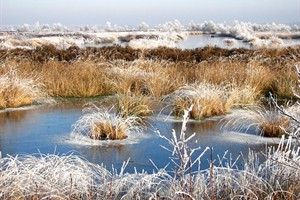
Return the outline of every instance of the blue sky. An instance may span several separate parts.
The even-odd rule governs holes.
[[[150,25],[156,25],[177,19],[183,24],[187,24],[192,20],[198,23],[210,20],[217,22],[231,22],[235,20],[262,23],[269,23],[273,22],[280,23],[299,23],[299,0],[203,0],[0,0],[1,4],[1,21],[3,25],[11,25],[34,24],[38,21],[42,24],[46,23],[51,24],[59,22],[66,25],[104,25],[106,21],[119,25],[123,25],[136,26],[143,21]]]

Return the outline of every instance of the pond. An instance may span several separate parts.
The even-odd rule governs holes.
[[[251,49],[252,47],[250,43],[242,40],[234,39],[231,37],[226,37],[208,34],[197,34],[195,35],[189,35],[183,40],[176,43],[176,47],[182,49],[189,49],[202,48],[208,46],[218,47],[228,49],[238,48],[242,48]],[[116,44],[124,47],[129,44],[126,42],[122,42],[118,40],[116,43],[109,43],[94,45],[88,44],[90,45],[84,45],[84,47],[98,47],[111,46]],[[282,45],[285,46],[292,46],[300,44],[300,39],[281,39],[283,43]],[[264,41],[265,44],[268,44],[268,42]]]
[[[126,168],[127,172],[133,172],[135,168],[139,171],[145,170],[151,173],[155,168],[149,160],[150,159],[160,168],[166,166],[169,162],[170,153],[163,149],[161,145],[169,147],[166,141],[157,136],[154,130],[158,130],[170,138],[172,129],[179,135],[182,123],[181,119],[177,119],[164,114],[157,115],[148,120],[148,128],[141,134],[132,139],[130,137],[122,141],[110,142],[105,141],[94,144],[78,141],[71,136],[72,126],[79,118],[82,114],[83,105],[90,100],[86,99],[68,101],[52,105],[46,105],[33,107],[29,107],[15,110],[8,110],[0,112],[0,150],[3,156],[9,155],[32,154],[36,154],[40,152],[46,154],[65,154],[71,152],[81,156],[94,163],[103,163],[110,170],[113,164],[115,169],[120,169],[123,162],[130,158],[130,162]],[[228,149],[227,159],[236,158],[242,154],[246,157],[250,148],[258,152],[265,151],[266,144],[274,144],[278,143],[278,139],[270,138],[265,138],[252,134],[247,134],[222,130],[222,116],[201,121],[189,121],[186,133],[189,135],[195,132],[196,135],[192,142],[191,146],[201,146],[200,153],[207,147],[213,147],[213,156],[216,160],[218,154],[222,157]],[[201,161],[201,167],[206,168],[209,166],[210,152],[206,152]],[[197,144],[193,143],[197,140]]]
[[[227,49],[238,48],[250,48],[250,44],[242,41],[243,40],[234,40],[235,42],[231,44],[228,44],[224,41],[227,39],[231,39],[233,38],[223,37],[213,37],[209,34],[204,34],[202,35],[190,35],[184,40],[177,43],[178,48],[185,49],[189,49],[202,48],[206,46],[214,46]]]

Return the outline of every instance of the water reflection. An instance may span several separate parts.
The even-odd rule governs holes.
[[[82,114],[82,106],[87,102],[77,101],[74,100],[63,103],[24,110],[9,111],[0,113],[0,150],[4,156],[7,154],[13,155],[20,154],[30,154],[39,152],[46,153],[56,153],[60,154],[74,151],[88,160],[97,164],[104,163],[110,170],[112,165],[119,170],[125,160],[131,159],[126,171],[133,172],[136,167],[138,171],[144,170],[151,172],[154,168],[149,159],[150,159],[159,167],[165,167],[169,162],[170,153],[161,148],[161,145],[169,147],[169,143],[156,135],[154,129],[158,129],[162,133],[169,137],[173,128],[179,136],[182,124],[180,119],[165,120],[161,118],[155,118],[149,121],[149,127],[144,133],[148,137],[142,137],[136,142],[123,144],[121,143],[103,143],[106,145],[81,145],[66,142],[70,137],[72,126]],[[187,137],[196,132],[192,145],[205,149],[205,147],[213,147],[214,158],[217,159],[217,154],[223,155],[227,149],[234,158],[242,153],[246,156],[250,148],[260,151],[264,151],[265,145],[270,141],[254,142],[258,136],[233,132],[225,132],[221,129],[222,123],[220,123],[221,118],[215,118],[203,121],[190,121],[187,125]],[[210,157],[209,152],[202,158],[202,168],[209,167],[208,161]]]
[[[202,35],[189,35],[186,39],[182,41],[177,44],[179,48],[184,49],[188,49],[201,48],[207,46],[214,46],[223,48],[227,49],[238,48],[250,48],[250,47],[249,43],[246,43],[241,40],[235,40],[235,43],[228,45],[228,43],[224,42],[225,37],[213,37],[209,34],[204,34]]]
[[[27,112],[26,110],[21,110],[23,111],[17,111],[19,112],[14,111],[8,112],[0,112],[0,125],[3,126],[6,122],[10,121],[19,122],[26,116]]]

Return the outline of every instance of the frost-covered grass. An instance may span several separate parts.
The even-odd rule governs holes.
[[[0,109],[10,108],[14,108],[29,105],[45,102],[48,100],[47,95],[43,90],[42,85],[35,80],[29,77],[23,77],[19,75],[16,68],[12,67],[6,72],[0,76]]]
[[[290,129],[290,120],[279,112],[278,109],[271,108],[270,110],[264,107],[260,106],[253,107],[249,107],[245,109],[236,111],[225,117],[225,127],[229,127],[238,131],[247,130],[251,127],[255,129],[257,133],[263,136],[268,137],[281,137],[287,131]]]
[[[228,109],[226,106],[226,100],[225,93],[220,87],[210,84],[201,84],[197,85],[193,85],[185,86],[176,91],[167,98],[170,99],[174,112],[175,116],[181,116],[184,110],[188,109],[192,105],[194,105],[190,113],[190,117],[194,119],[201,119],[218,115],[222,115],[227,113]]]
[[[84,113],[77,121],[73,126],[72,134],[78,135],[82,135],[84,137],[88,137],[94,140],[119,140],[127,138],[128,134],[130,133],[134,134],[138,134],[142,132],[142,128],[140,125],[141,120],[139,117],[131,115],[129,116],[123,116],[119,114],[112,113],[113,107],[109,109],[93,104],[86,106],[83,110]]]
[[[234,85],[216,85],[208,83],[201,83],[199,84],[186,85],[180,88],[166,97],[164,101],[170,102],[173,108],[173,111],[176,116],[181,116],[186,109],[193,105],[193,107],[190,113],[190,117],[197,120],[206,118],[214,116],[223,115],[227,114],[231,108],[248,104],[255,104],[255,91],[248,87],[244,88],[238,87]]]

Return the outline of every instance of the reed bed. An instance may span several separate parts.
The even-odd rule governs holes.
[[[154,100],[159,100],[170,94],[182,86],[197,83],[209,83],[223,87],[224,84],[233,85],[241,90],[251,91],[253,102],[267,96],[271,92],[279,97],[294,98],[293,93],[288,85],[297,83],[297,78],[292,72],[292,66],[299,61],[299,48],[267,49],[252,50],[240,49],[229,50],[210,47],[192,50],[184,50],[168,48],[161,48],[141,51],[118,46],[110,47],[81,49],[74,47],[64,50],[58,50],[50,46],[46,46],[30,50],[17,49],[0,51],[0,57],[4,63],[13,63],[22,74],[28,74],[28,78],[34,79],[38,77],[38,82],[50,96],[58,97],[89,97],[114,94],[124,95],[129,91],[135,95],[149,96]],[[0,74],[6,74],[2,70]]]
[[[95,63],[88,61],[83,62],[79,61],[69,64],[55,61],[51,61],[42,65],[38,70],[41,77],[41,82],[44,84],[46,89],[51,96],[72,97],[90,97],[110,94],[112,92],[106,76],[106,64],[101,65],[101,63],[97,65]]]
[[[111,68],[109,72],[114,91],[118,94],[124,94],[129,92],[133,94],[140,95],[148,95],[157,100],[163,96],[172,92],[182,85],[184,81],[183,77],[178,76],[177,71],[177,65],[173,63],[166,61],[156,61],[140,59],[133,62],[123,62],[117,61],[114,63],[115,67]]]
[[[119,140],[127,138],[128,134],[131,132],[135,134],[138,134],[142,132],[142,128],[139,123],[142,122],[140,118],[136,116],[121,116],[120,114],[116,114],[112,113],[113,107],[109,109],[104,108],[104,107],[93,104],[88,104],[83,110],[84,114],[80,118],[73,126],[73,134],[81,135],[85,137],[89,137],[90,139],[97,140]]]

